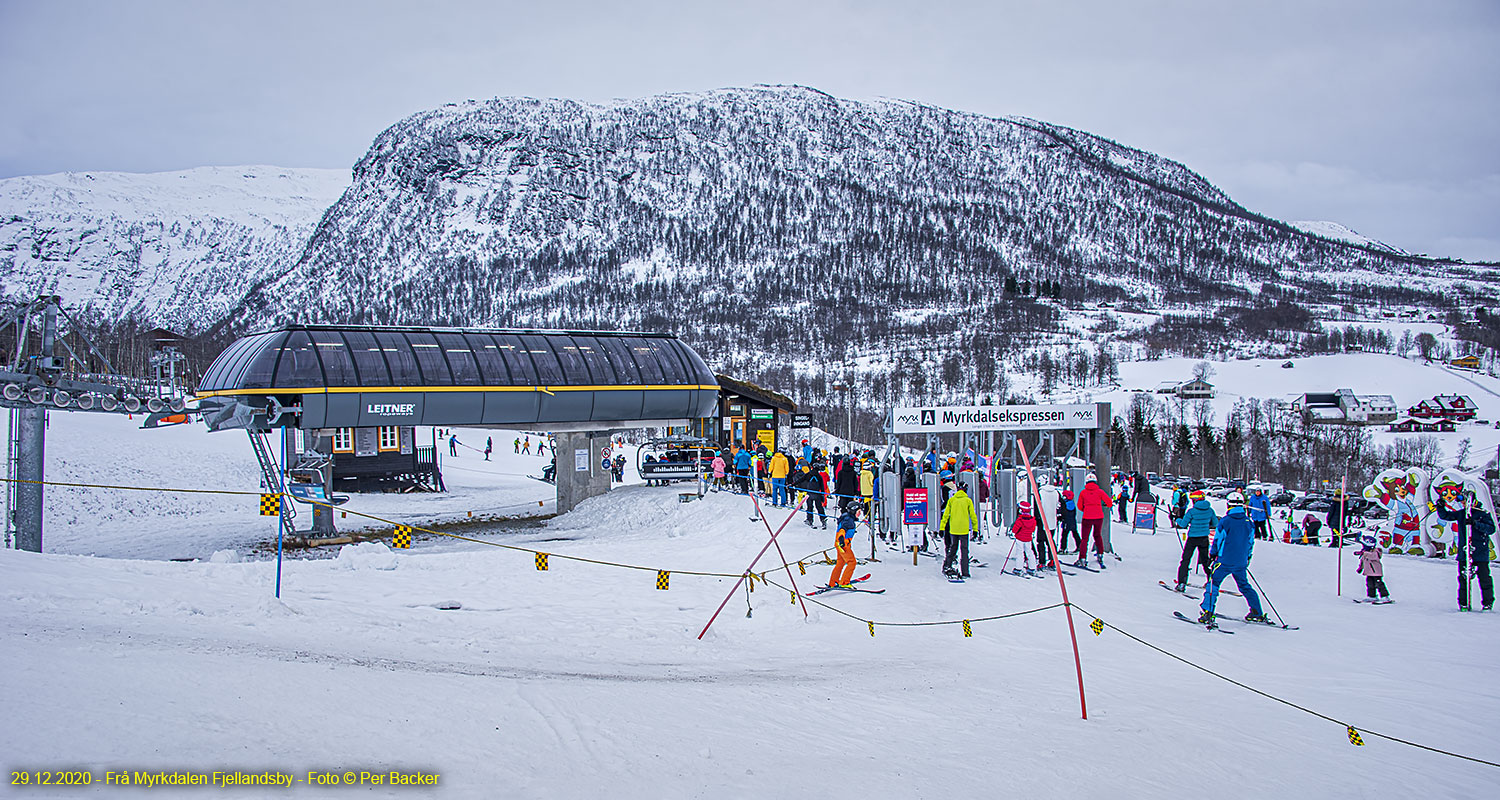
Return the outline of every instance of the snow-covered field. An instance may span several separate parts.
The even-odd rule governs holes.
[[[10,681],[4,728],[6,769],[90,769],[92,788],[28,790],[28,797],[127,794],[99,784],[106,770],[391,772],[439,773],[435,795],[458,797],[1162,797],[1483,797],[1494,789],[1500,770],[1378,739],[1370,730],[1498,762],[1495,615],[1455,612],[1453,562],[1387,558],[1387,580],[1398,603],[1378,608],[1349,602],[1364,588],[1344,552],[1341,598],[1336,550],[1260,543],[1252,569],[1276,609],[1301,631],[1225,624],[1234,635],[1207,632],[1170,617],[1194,604],[1154,585],[1173,573],[1180,545],[1172,533],[1113,535],[1122,560],[1070,579],[1090,717],[1083,721],[1063,610],[977,623],[968,639],[957,622],[1058,603],[1058,582],[1000,575],[1009,542],[1001,536],[975,549],[989,564],[960,586],[942,580],[936,562],[885,550],[858,571],[888,593],[825,596],[806,619],[787,591],[767,584],[736,593],[705,638],[696,637],[735,581],[681,571],[739,574],[768,538],[744,499],[723,493],[682,505],[676,487],[625,486],[523,534],[493,541],[555,553],[544,573],[529,552],[421,537],[408,553],[364,543],[332,559],[288,561],[280,601],[273,599],[274,561],[210,562],[210,552],[271,536],[251,503],[235,499],[211,516],[193,513],[195,500],[154,500],[183,512],[152,521],[143,502],[87,489],[49,489],[49,554],[0,552],[0,668]],[[55,414],[49,438],[49,478],[107,483],[173,479],[171,485],[255,490],[254,462],[242,437],[190,428],[139,432],[109,417]],[[450,495],[355,496],[348,507],[406,521],[454,519],[507,502],[534,502],[551,488],[519,476],[541,460],[508,454],[510,437],[496,432],[497,456],[488,466],[468,452],[448,465]],[[1364,730],[1365,747],[1350,746],[1343,727],[1245,691],[1144,647],[1108,627],[1096,638],[1084,611],[1192,662]],[[833,533],[792,521],[780,541],[792,560],[831,547]],[[790,570],[803,590],[828,577],[827,565]],[[297,786],[294,796],[339,795],[343,788]],[[174,797],[223,796],[221,788],[175,789]],[[645,567],[637,570],[566,560],[564,554]],[[410,796],[413,788],[372,786],[374,796]],[[657,590],[655,569],[673,570],[669,591]],[[1243,600],[1225,596],[1222,611],[1243,614]]]

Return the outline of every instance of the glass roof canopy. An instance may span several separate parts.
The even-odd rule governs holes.
[[[231,401],[265,408],[273,397],[282,405],[301,404],[300,427],[353,427],[406,424],[460,425],[550,423],[647,422],[711,416],[718,390],[716,378],[698,354],[670,335],[643,333],[305,325],[252,334],[233,342],[208,368],[196,392],[201,401],[222,406]]]

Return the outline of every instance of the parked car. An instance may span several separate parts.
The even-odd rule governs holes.
[[[1326,514],[1330,512],[1334,509],[1334,504],[1330,502],[1328,498],[1317,497],[1319,498],[1305,499],[1296,507],[1299,510],[1304,510],[1309,512]]]
[[[1268,496],[1268,501],[1270,505],[1277,506],[1290,506],[1296,499],[1294,494],[1285,490],[1275,493]]]
[[[1326,501],[1326,497],[1320,493],[1314,492],[1310,492],[1293,502],[1291,508],[1295,510],[1309,510],[1314,503],[1318,503]]]

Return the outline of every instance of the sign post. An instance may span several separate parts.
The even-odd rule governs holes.
[[[926,488],[908,488],[903,490],[903,532],[906,537],[906,544],[910,547],[913,558],[913,564],[917,565],[917,557],[918,544],[909,533],[907,527],[913,525],[925,527],[927,523],[928,511],[928,492]]]
[[[1073,404],[1068,405],[951,406],[945,407],[897,407],[893,409],[892,430],[893,434],[993,431],[1094,429],[1098,426],[1098,404]]]
[[[1136,502],[1135,507],[1132,526],[1132,533],[1139,529],[1144,528],[1155,534],[1156,524],[1156,503]]]

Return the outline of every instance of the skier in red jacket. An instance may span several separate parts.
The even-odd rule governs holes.
[[[1091,533],[1100,566],[1103,567],[1104,542],[1103,537],[1103,525],[1107,524],[1110,509],[1113,504],[1110,495],[1099,487],[1095,475],[1089,474],[1084,488],[1079,497],[1078,504],[1081,522],[1082,544],[1076,566],[1086,566],[1087,556]]]

